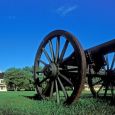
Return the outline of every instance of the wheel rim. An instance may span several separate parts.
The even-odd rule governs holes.
[[[115,52],[113,52],[104,56],[105,58],[105,64],[106,62],[105,66],[102,67],[98,73],[95,73],[91,67],[89,70],[89,72],[90,74],[88,78],[88,83],[91,91],[94,97],[103,97],[107,99],[108,97],[112,97],[110,98],[115,99]]]
[[[82,88],[84,80],[85,74],[85,70],[86,66],[85,57],[84,53],[79,43],[75,37],[69,33],[65,31],[61,30],[56,30],[47,35],[41,44],[37,52],[34,65],[34,76],[35,84],[37,92],[41,98],[50,98],[56,99],[57,103],[63,102],[64,103],[69,105],[70,104],[76,99],[76,100],[79,98]],[[74,54],[74,57],[71,56]],[[42,68],[41,69],[41,70],[38,69]],[[74,52],[73,54],[71,53]],[[70,57],[72,58],[67,58]],[[69,53],[68,51],[69,49]]]

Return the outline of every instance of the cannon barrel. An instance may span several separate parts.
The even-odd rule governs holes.
[[[114,51],[115,51],[115,39],[112,40],[97,46],[90,48],[84,51],[86,52],[84,53],[88,52],[92,55],[101,55],[99,54],[104,55],[105,55]]]
[[[104,66],[106,64],[105,60],[104,55],[114,52],[115,52],[115,39],[112,40],[107,42],[94,47],[88,49],[83,52],[85,52],[87,64],[93,64],[96,66],[93,66],[93,69],[96,71],[94,72],[98,72],[102,66]]]

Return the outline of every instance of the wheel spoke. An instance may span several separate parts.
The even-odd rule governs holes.
[[[104,96],[105,98],[107,96],[108,86],[108,84],[106,84]]]
[[[54,52],[52,42],[53,41],[49,40],[49,45],[52,58],[53,63],[55,59],[54,55]]]
[[[39,76],[39,73],[43,73],[43,71],[38,71],[36,72]]]
[[[58,87],[57,80],[55,80],[56,89],[56,93],[57,103],[59,104],[60,103],[59,92]]]
[[[104,80],[100,80],[95,83],[91,85],[94,86],[102,82]]]
[[[77,71],[76,68],[72,68],[70,69],[58,69],[61,71],[69,72],[74,73],[78,73],[78,69]]]
[[[39,75],[39,73],[44,73],[44,70],[47,68],[45,67],[43,68],[41,68],[43,69],[39,71],[39,70],[35,72]]]
[[[54,80],[51,85],[50,97],[50,99],[53,95],[54,85]]]
[[[103,66],[104,71],[106,72],[106,68],[107,67]]]
[[[35,81],[39,76],[36,72],[35,75]]]
[[[36,71],[37,74],[39,75],[41,72],[42,74],[44,69],[40,71]]]
[[[105,56],[106,58],[107,70],[109,70],[109,64],[108,55]]]
[[[47,65],[44,61],[40,60],[37,61],[41,62],[43,65]]]
[[[59,68],[60,71],[64,71],[71,72],[78,72],[78,67],[76,66],[67,66],[67,67],[63,69],[64,68]]]
[[[36,84],[38,94],[43,94],[42,93],[42,88],[37,85]],[[41,95],[40,96],[43,98],[43,96]]]
[[[70,69],[78,69],[78,66],[67,65],[67,68]]]
[[[98,94],[102,88],[103,87],[103,83],[97,92],[97,96]]]
[[[72,82],[64,75],[60,73],[59,74],[60,78],[61,77],[66,81],[72,86],[73,86]]]
[[[111,66],[110,70],[111,69],[112,71],[115,61],[115,52],[114,54]]]
[[[69,43],[66,39],[66,41],[64,45],[63,49],[60,56],[60,64],[62,61],[64,56]]]
[[[46,80],[50,78],[49,76],[43,79],[43,80],[38,83],[41,84],[46,81]]]
[[[60,44],[60,37],[58,35],[56,43],[56,54],[55,59],[56,57],[55,62],[57,62],[59,58],[59,56]]]
[[[63,84],[62,83],[59,77],[58,76],[58,80],[62,90],[63,90],[64,95],[67,100],[68,95]]]
[[[45,55],[49,62],[50,64],[51,62],[51,58],[50,57],[44,47],[43,50],[43,51]]]

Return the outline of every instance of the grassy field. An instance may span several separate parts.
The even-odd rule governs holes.
[[[94,99],[88,96],[86,92],[83,92],[83,93],[78,103],[74,103],[74,104],[68,107],[64,107],[63,105],[58,105],[52,100],[48,101],[44,100],[44,101],[33,100],[26,97],[31,96],[29,97],[34,96],[35,92],[0,92],[0,115],[115,115],[115,104],[114,106],[109,104],[110,103],[104,102],[101,100]]]

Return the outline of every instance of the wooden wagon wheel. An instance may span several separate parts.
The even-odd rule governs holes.
[[[38,50],[36,56],[34,66],[34,74],[35,86],[38,94],[40,98],[45,99],[43,98],[51,99],[55,99],[57,102],[58,103],[62,102],[69,105],[70,104],[76,99],[77,101],[79,97],[81,92],[84,81],[86,68],[86,62],[84,52],[77,39],[70,33],[63,30],[57,30],[52,32],[45,37]]]
[[[108,97],[112,97],[112,99],[115,99],[115,52],[113,52],[107,55],[105,55],[105,66],[101,68],[99,72],[97,73],[96,74],[90,66],[89,71],[90,74],[88,78],[88,83],[91,91],[94,97],[102,97],[106,98]]]

